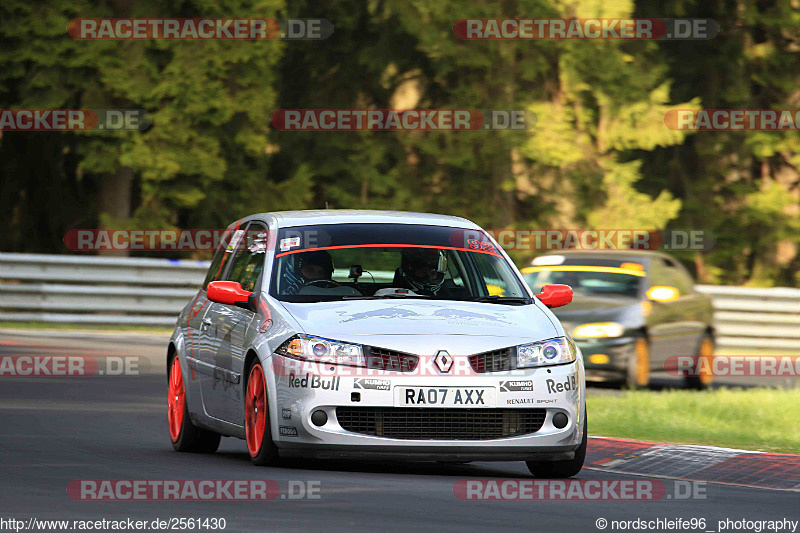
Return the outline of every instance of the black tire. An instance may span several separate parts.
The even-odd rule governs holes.
[[[580,446],[575,451],[575,456],[572,460],[560,461],[539,462],[533,461],[526,461],[526,465],[533,476],[537,478],[554,479],[569,478],[578,474],[582,469],[585,459],[588,439],[588,435],[587,431],[588,427],[586,416],[584,416],[583,435]]]
[[[173,448],[178,452],[201,453],[216,453],[222,436],[218,433],[195,426],[192,422],[188,410],[188,403],[185,396],[185,390],[184,388],[183,401],[183,411],[180,432],[177,439],[172,441]],[[177,354],[170,365],[180,365]],[[181,385],[183,388],[182,375],[181,377]]]
[[[266,378],[262,367],[257,359],[254,359],[248,367],[246,374],[247,379],[244,383],[244,397],[246,441],[251,461],[255,466],[269,466],[275,463],[279,457],[278,449],[273,440],[271,434],[271,430],[268,399],[266,392]],[[254,372],[259,372],[264,389],[263,391],[264,397],[262,404],[262,411],[265,417],[263,429],[260,436],[260,446],[256,454],[251,447],[251,441],[249,437],[251,429],[248,423],[248,409],[253,399],[249,398],[250,394],[250,383]]]
[[[189,418],[189,414],[185,412],[183,429],[180,437],[177,442],[173,442],[173,448],[179,452],[202,453],[215,453],[219,447],[222,436],[218,433],[194,426]]]
[[[713,358],[713,354],[715,345],[713,336],[708,332],[703,335],[696,350],[696,357],[694,366],[695,370],[701,369],[700,360],[703,357],[709,357]],[[698,390],[704,390],[709,388],[713,379],[713,375],[700,376],[696,371],[693,375],[688,375],[684,376],[684,382],[687,388]],[[710,345],[710,355],[702,352],[707,351]]]

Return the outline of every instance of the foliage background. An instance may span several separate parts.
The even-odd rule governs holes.
[[[26,133],[0,132],[0,250],[64,253],[63,234],[74,228],[221,228],[240,216],[260,211],[330,207],[430,211],[465,216],[490,229],[619,228],[706,230],[718,240],[713,250],[680,255],[705,283],[800,286],[800,134],[796,132],[677,132],[664,127],[663,114],[673,108],[800,109],[800,0],[636,0],[506,0],[501,2],[449,0],[294,0],[190,0],[173,3],[84,0],[5,0],[0,6],[0,108],[119,108],[147,110],[155,124],[148,132]],[[473,17],[695,17],[716,19],[722,30],[716,38],[704,41],[460,41],[452,35],[453,21]],[[334,35],[326,41],[74,41],[65,33],[68,20],[80,17],[242,17],[325,18],[334,23]],[[278,132],[269,127],[270,114],[278,108],[413,108],[530,109],[538,115],[537,127],[528,132]],[[515,252],[515,260],[526,261],[533,253]]]

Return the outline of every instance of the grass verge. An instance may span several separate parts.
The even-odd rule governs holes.
[[[789,389],[756,388],[750,389],[725,388],[701,392],[685,390],[650,391],[625,391],[621,395],[588,396],[587,403],[590,434],[659,442],[707,445],[759,451],[800,454],[800,388]]]

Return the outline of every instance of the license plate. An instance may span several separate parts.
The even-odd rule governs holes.
[[[469,407],[475,408],[495,406],[495,388],[491,387],[411,387],[399,386],[395,388],[394,405],[401,407]]]

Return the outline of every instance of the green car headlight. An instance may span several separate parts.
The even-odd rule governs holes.
[[[605,338],[618,337],[622,336],[624,332],[624,328],[621,324],[614,322],[603,322],[601,323],[590,323],[577,326],[573,332],[573,337],[578,338]]]

